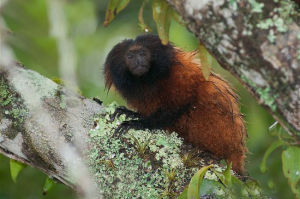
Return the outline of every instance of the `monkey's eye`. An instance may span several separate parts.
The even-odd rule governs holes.
[[[130,59],[134,58],[133,57],[133,55],[131,54],[127,54],[127,58]]]

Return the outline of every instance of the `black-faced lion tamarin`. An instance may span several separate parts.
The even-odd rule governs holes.
[[[200,148],[211,152],[221,158],[225,158],[228,162],[232,162],[233,169],[241,175],[244,171],[244,161],[247,150],[245,146],[245,138],[247,135],[244,122],[239,109],[238,97],[228,83],[219,76],[213,73],[205,80],[201,68],[201,63],[196,58],[196,52],[185,52],[175,47],[171,44],[163,45],[159,37],[155,35],[148,34],[139,36],[134,40],[127,39],[116,45],[109,53],[106,60],[104,74],[105,72],[106,85],[109,89],[113,85],[122,96],[127,100],[129,107],[133,108],[140,116],[139,119],[135,119],[124,124],[137,129],[147,128],[152,129],[158,128],[175,131],[187,141]]]

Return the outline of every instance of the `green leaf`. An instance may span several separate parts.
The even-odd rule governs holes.
[[[209,76],[210,76],[212,63],[212,58],[206,49],[202,44],[199,44],[198,46],[199,56],[201,63],[202,72],[205,79],[208,80]]]
[[[174,9],[170,8],[171,10],[172,16],[175,21],[179,24],[185,27],[186,25],[184,20],[183,19]]]
[[[222,191],[224,186],[219,182],[214,180],[203,179],[203,181],[199,189],[200,198],[201,196],[210,195],[214,195],[218,194],[218,193],[221,189]],[[184,190],[178,197],[177,199],[187,199],[188,189],[188,185]]]
[[[199,193],[199,189],[202,183],[204,176],[208,169],[212,167],[212,165],[207,166],[203,167],[192,177],[192,178],[189,184],[187,194],[187,198],[190,199],[198,199],[200,197]]]
[[[232,163],[228,164],[226,169],[222,172],[217,172],[219,171],[213,170],[213,171],[217,176],[219,180],[224,186],[225,189],[224,190],[225,193],[232,198],[237,198],[241,196],[242,195],[241,193],[244,188],[245,190],[245,186],[243,182],[238,179],[238,178],[231,174],[231,167]]]
[[[138,20],[139,22],[138,24],[143,31],[146,32],[150,32],[153,30],[144,22],[143,13],[144,7],[147,2],[147,0],[144,0],[140,9],[139,10]]]
[[[259,184],[255,181],[249,178],[246,182],[242,181],[234,175],[231,174],[231,164],[229,164],[224,172],[220,172],[213,169],[212,171],[216,174],[219,180],[222,184],[224,186],[222,186],[218,188],[219,190],[223,190],[226,196],[225,198],[258,198],[262,199],[267,197],[263,196],[262,191],[259,186]]]
[[[172,11],[165,0],[153,0],[153,4],[152,8],[153,14],[153,18],[156,23],[157,27],[157,31],[160,38],[162,42],[162,44],[166,45],[168,43],[169,39],[169,31],[171,19]]]
[[[285,176],[286,177],[287,177],[292,191],[296,196],[296,198],[300,198],[300,148],[295,146],[291,146],[286,149],[286,150],[282,152],[282,162],[283,172]]]
[[[117,14],[121,11],[129,4],[130,0],[110,0],[107,8],[105,17],[104,26],[106,26],[114,19]]]
[[[232,198],[246,198],[244,197],[250,194],[245,183],[236,177],[237,176],[231,175],[231,180],[230,184],[231,183],[228,187],[230,195],[232,195]],[[251,198],[250,196],[249,198]]]
[[[44,184],[43,189],[43,195],[46,195],[47,193],[53,186],[56,182],[53,180],[48,176],[47,177]]]
[[[227,163],[227,168],[225,169],[223,173],[225,181],[224,184],[227,185],[231,185],[232,183],[232,177],[231,173],[232,163],[231,161],[228,165]]]
[[[213,180],[204,179],[199,190],[200,194],[200,198],[201,196],[210,195],[216,195],[219,193],[217,192],[223,191],[224,187],[220,182]]]
[[[188,187],[186,187],[183,192],[179,195],[177,199],[187,199],[187,197]]]
[[[26,166],[26,165],[20,162],[16,161],[12,159],[10,159],[10,169],[11,177],[15,184],[17,182],[17,178],[19,174]]]
[[[266,162],[269,156],[273,151],[279,147],[284,145],[284,143],[282,141],[278,140],[274,142],[273,142],[266,151],[262,160],[261,165],[260,163],[260,168],[261,172],[264,172],[262,173],[266,172],[267,169]]]
[[[232,185],[232,181],[234,176],[231,175],[231,173],[232,163],[228,164],[227,163],[227,168],[222,172],[217,171],[213,169],[212,171],[213,171],[218,178],[222,183],[223,184],[227,186],[231,186]]]

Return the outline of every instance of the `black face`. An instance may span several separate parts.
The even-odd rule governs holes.
[[[146,34],[148,35],[139,35],[135,40],[127,39],[119,43],[112,49],[108,55],[105,63],[106,85],[109,88],[113,84],[120,93],[126,98],[136,98],[137,95],[141,95],[146,87],[150,87],[158,81],[167,77],[175,60],[175,49],[171,44],[163,45],[157,35]]]
[[[143,75],[149,71],[151,64],[150,66],[151,55],[148,49],[138,45],[132,45],[128,50],[125,55],[125,58],[126,64],[130,72],[134,75],[139,77]]]

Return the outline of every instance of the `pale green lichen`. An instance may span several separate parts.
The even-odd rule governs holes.
[[[277,95],[272,95],[270,87],[265,87],[267,88],[257,88],[256,91],[259,95],[261,99],[262,101],[263,99],[264,104],[270,107],[272,111],[275,111],[276,109],[275,98],[276,100]]]
[[[8,90],[7,86],[4,82],[2,78],[0,81],[0,106],[2,107],[6,106],[10,104],[12,100],[12,96],[10,92]]]
[[[261,13],[263,9],[264,5],[264,3],[260,3],[255,0],[249,0],[249,2],[251,6],[252,7],[251,12],[256,13]]]
[[[25,74],[23,74],[27,79],[27,81],[31,83],[34,87],[36,93],[43,98],[49,96],[54,96],[58,89],[59,89],[57,84],[56,84],[51,80],[44,77],[37,73],[38,72],[27,70],[29,71],[21,71]]]
[[[161,130],[152,131],[146,130],[130,130],[122,134],[116,135],[113,130],[126,120],[124,114],[112,121],[109,115],[114,112],[116,105],[112,104],[107,106],[98,118],[95,118],[95,127],[89,132],[90,140],[90,146],[93,146],[89,152],[89,164],[91,171],[95,177],[100,191],[104,198],[118,198],[122,199],[147,198],[155,199],[164,198],[176,198],[179,194],[189,182],[194,173],[204,165],[204,160],[198,158],[198,164],[192,164],[195,166],[186,166],[183,161],[182,154],[183,140],[174,132],[169,134]],[[202,196],[212,195],[216,198],[235,198],[230,188],[222,185],[214,172],[208,171],[200,188]],[[246,191],[247,198],[261,198]],[[215,164],[214,170],[220,172],[225,170],[221,167]],[[193,148],[188,152],[193,153]],[[247,188],[243,186],[241,190]],[[184,154],[187,152],[185,148]],[[261,191],[258,195],[261,196]]]
[[[103,190],[103,195],[107,198],[168,198],[168,196],[178,194],[197,170],[197,168],[186,168],[183,163],[180,156],[183,140],[178,137],[176,133],[167,134],[160,130],[150,132],[149,130],[130,130],[122,135],[118,136],[113,134],[115,128],[125,119],[124,115],[113,122],[109,122],[110,118],[108,114],[103,118],[97,118],[97,124],[96,128],[90,131],[90,137],[94,147],[90,152],[89,158],[91,167],[96,176],[98,182],[101,186],[99,190]],[[147,147],[142,157],[137,150],[137,141],[140,146],[145,145]],[[107,113],[112,113],[115,107],[112,105],[106,108]],[[167,174],[173,171],[176,175],[172,181]]]
[[[62,109],[66,109],[66,105],[67,107],[65,97],[64,95],[60,95],[60,108]]]
[[[275,42],[276,37],[274,33],[274,30],[270,29],[272,30],[269,30],[269,33],[267,37],[270,42],[273,43]]]
[[[229,0],[229,4],[230,8],[234,10],[235,11],[237,11],[238,7],[237,2],[238,4],[239,0]]]
[[[278,33],[283,33],[287,31],[288,29],[288,25],[292,23],[292,17],[299,16],[299,13],[296,11],[294,3],[288,0],[289,1],[280,1],[280,6],[276,8],[271,12],[269,14],[265,19],[260,20],[260,21],[257,25],[258,28],[269,31],[268,40],[272,43],[276,42],[275,41],[276,35]]]
[[[272,43],[274,43],[275,39],[274,29],[279,32],[286,32],[288,29],[288,24],[283,20],[284,19],[278,16],[279,15],[275,15],[271,18],[268,18],[259,22],[257,25],[258,28],[262,29],[269,30],[268,40]]]
[[[276,109],[276,105],[275,100],[277,97],[277,95],[272,94],[271,90],[272,89],[268,86],[264,88],[257,87],[255,83],[248,79],[245,75],[241,75],[241,79],[245,82],[249,84],[255,91],[259,96],[260,99],[263,103],[264,104],[270,107],[272,111],[275,111]]]
[[[21,127],[24,121],[24,117],[26,116],[27,112],[27,110],[22,106],[21,105],[20,99],[13,91],[8,88],[8,86],[2,77],[0,80],[0,109],[5,116],[11,118],[13,121],[13,126],[17,128],[17,127]]]

